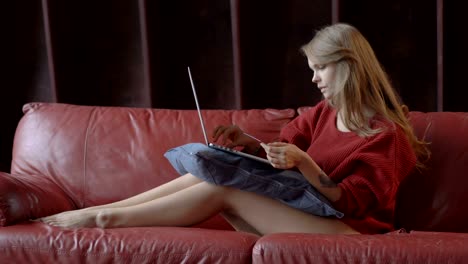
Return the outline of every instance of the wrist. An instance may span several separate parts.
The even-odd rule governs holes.
[[[306,170],[310,171],[312,168],[312,171],[316,171],[317,169],[317,174],[319,173],[321,169],[320,168],[310,156],[305,152],[303,152],[299,161],[297,165],[295,166],[300,170]]]

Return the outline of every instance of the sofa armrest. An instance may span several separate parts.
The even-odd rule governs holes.
[[[4,172],[0,172],[0,226],[7,226],[18,222],[37,218],[68,210],[74,209],[75,207],[72,201],[66,195],[56,184],[45,177],[40,175],[24,176],[26,175],[12,175]]]

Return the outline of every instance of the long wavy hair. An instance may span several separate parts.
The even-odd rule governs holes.
[[[401,127],[418,157],[418,167],[423,167],[420,160],[428,158],[430,153],[427,148],[427,143],[417,138],[402,106],[402,102],[392,85],[386,73],[376,57],[372,48],[364,36],[353,26],[343,23],[337,23],[323,28],[318,31],[310,42],[301,47],[302,52],[308,57],[321,64],[336,63],[335,90],[328,101],[331,106],[335,107],[342,118],[345,126],[352,131],[363,137],[370,136],[380,132],[379,129],[370,128],[370,116],[365,114],[367,110],[371,110]]]

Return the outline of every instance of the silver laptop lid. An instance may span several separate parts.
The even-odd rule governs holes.
[[[195,100],[196,105],[198,114],[200,121],[204,138],[207,146],[209,143],[205,127],[204,122],[199,105],[197,96],[196,91],[189,66],[187,68],[193,93]]]

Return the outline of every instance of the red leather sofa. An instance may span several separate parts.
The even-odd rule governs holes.
[[[15,135],[11,173],[0,172],[0,263],[468,263],[468,152],[468,113],[432,113],[410,112],[410,117],[419,137],[425,137],[431,144],[432,157],[427,164],[427,169],[410,175],[402,184],[398,196],[395,224],[398,231],[377,235],[333,235],[285,233],[259,237],[252,234],[234,231],[219,215],[192,227],[155,227],[108,229],[91,228],[61,229],[30,220],[55,213],[119,200],[157,186],[178,176],[163,155],[167,149],[191,142],[204,142],[196,111],[115,107],[99,107],[46,103],[31,103],[24,106],[24,115],[19,124]],[[218,124],[237,124],[247,132],[267,141],[277,137],[279,130],[299,112],[293,109],[254,109],[250,110],[205,110],[203,114],[209,130]]]

